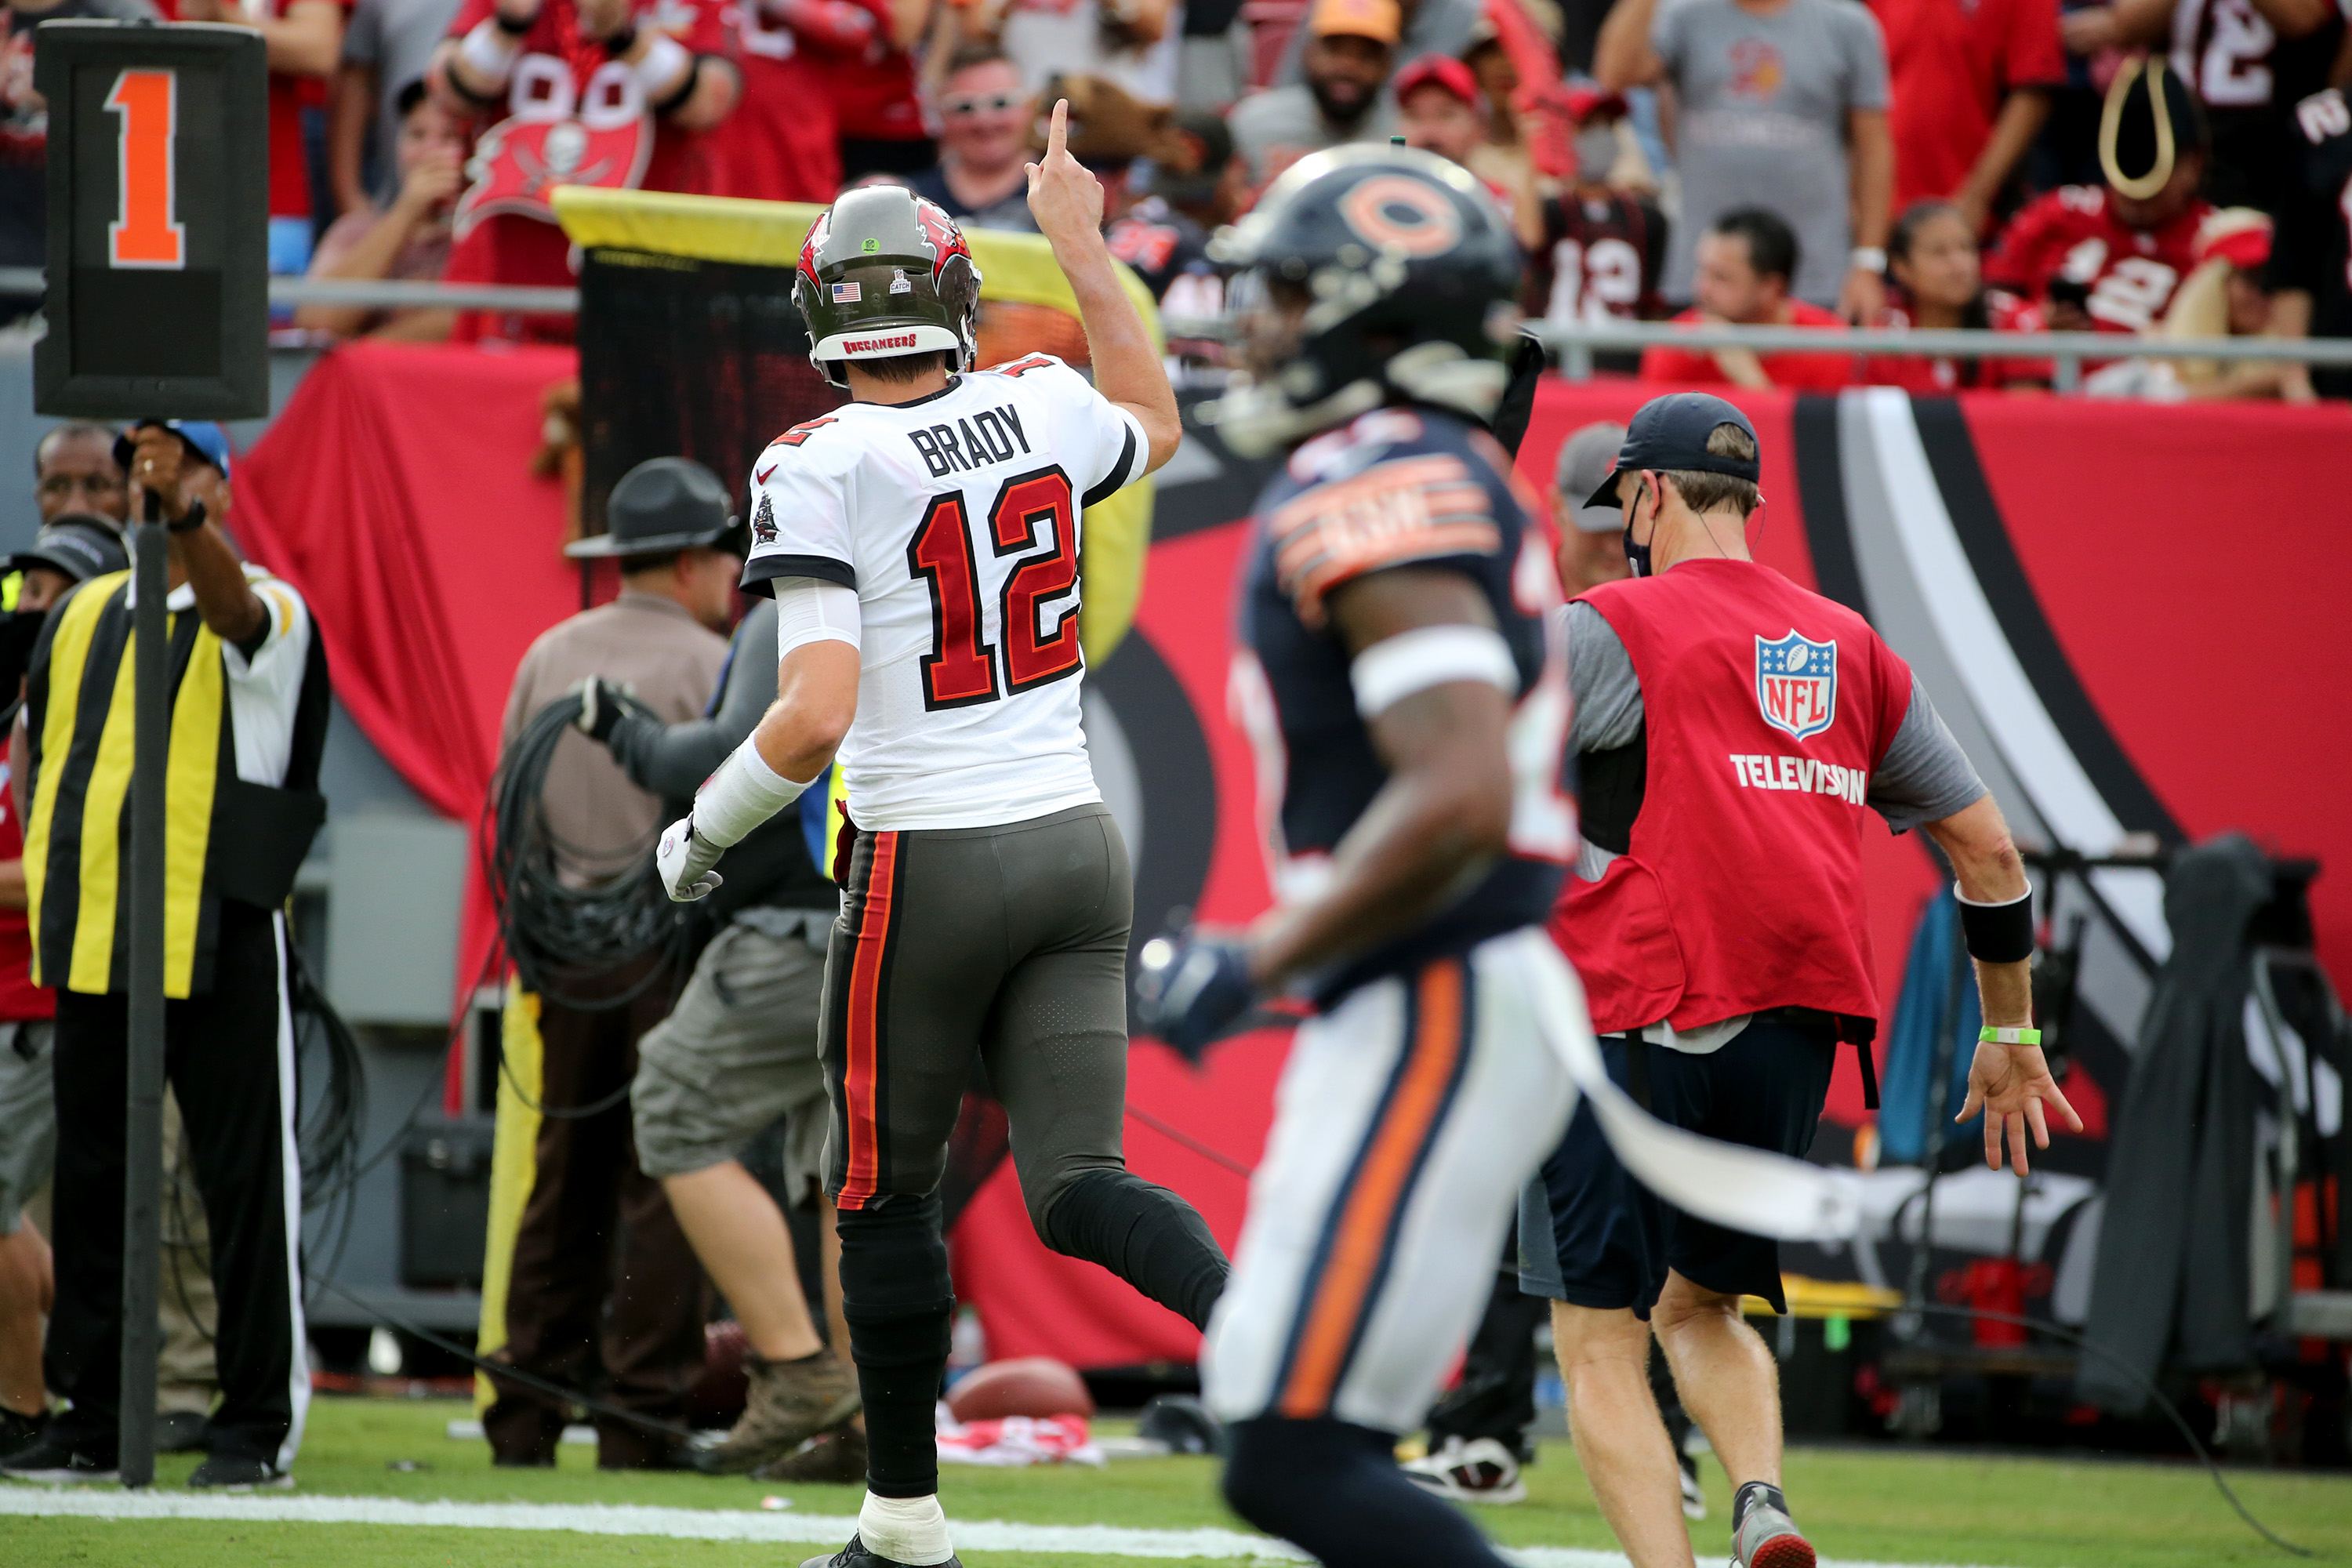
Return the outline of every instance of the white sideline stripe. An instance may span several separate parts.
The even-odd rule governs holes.
[[[0,1515],[83,1518],[133,1521],[188,1520],[506,1530],[838,1546],[857,1528],[856,1517],[602,1504],[472,1503],[284,1494],[216,1495],[0,1484]],[[1301,1562],[1304,1554],[1273,1539],[1222,1529],[1170,1530],[955,1521],[950,1528],[959,1551],[1088,1554],[1099,1556]],[[1539,1546],[1505,1549],[1523,1568],[1628,1568],[1623,1554],[1598,1550]],[[1951,1568],[1948,1565],[1868,1563],[1823,1558],[1824,1568]]]

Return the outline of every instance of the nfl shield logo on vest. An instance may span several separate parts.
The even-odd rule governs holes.
[[[1834,640],[1814,642],[1792,631],[1774,642],[1756,637],[1756,682],[1760,711],[1765,722],[1801,741],[1830,728],[1835,715],[1837,647]]]

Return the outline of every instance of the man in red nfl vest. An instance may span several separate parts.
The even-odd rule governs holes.
[[[1971,1068],[1964,1120],[1984,1106],[1986,1158],[1998,1167],[2004,1140],[2024,1172],[2027,1128],[2046,1147],[2045,1107],[2080,1129],[2044,1063],[2030,1009],[2031,893],[1999,810],[1908,668],[1860,616],[1750,559],[1744,525],[1760,505],[1759,442],[1750,422],[1730,403],[1699,393],[1656,398],[1634,416],[1612,471],[1588,503],[1620,508],[1633,577],[1591,589],[1567,609],[1584,846],[1551,921],[1554,937],[1580,970],[1612,1075],[1662,1120],[1727,1141],[1801,1156],[1811,1142],[1841,1040],[1869,1044],[1876,1019],[1861,865],[1863,817],[1874,809],[1895,832],[1923,826],[1951,863],[1988,1026]],[[1602,1509],[1635,1568],[1690,1568],[1678,1468],[1645,1375],[1652,1333],[1664,1351],[1682,1399],[1735,1484],[1732,1561],[1741,1568],[1812,1568],[1814,1551],[1795,1528],[1780,1489],[1780,1424],[1773,1356],[1739,1311],[1744,1293],[1785,1310],[1775,1243],[1706,1224],[1662,1205],[1623,1173],[1583,1111],[1522,1204],[1523,1289],[1549,1297],[1578,1455]]]

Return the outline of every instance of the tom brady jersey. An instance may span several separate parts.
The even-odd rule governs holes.
[[[956,376],[943,390],[899,405],[854,402],[781,435],[754,464],[745,591],[766,595],[777,578],[809,577],[855,589],[861,603],[861,678],[856,714],[838,753],[855,820],[865,829],[933,829],[1006,825],[1099,800],[1080,722],[1080,553],[1083,512],[1143,475],[1150,454],[1140,426],[1061,360],[1035,353],[992,370]]]
[[[2026,302],[2048,310],[2052,283],[2063,280],[2088,291],[2084,308],[2097,331],[2128,333],[2142,332],[2162,319],[2177,286],[2195,267],[2194,243],[2200,226],[2213,209],[2202,199],[2192,200],[2182,212],[2158,229],[2144,230],[2126,226],[2116,214],[2105,186],[2069,185],[2046,193],[2021,209],[2004,230],[1984,263],[1985,282],[2020,295]]]
[[[1414,406],[1378,409],[1300,447],[1261,496],[1230,686],[1232,704],[1256,752],[1272,888],[1284,902],[1314,895],[1328,872],[1330,854],[1387,783],[1388,773],[1356,704],[1349,652],[1325,616],[1330,590],[1370,573],[1406,566],[1459,572],[1481,589],[1518,670],[1517,701],[1508,738],[1515,792],[1508,855],[1475,886],[1415,929],[1317,979],[1316,1002],[1326,1007],[1360,984],[1546,919],[1578,838],[1563,752],[1570,710],[1559,584],[1552,554],[1532,520],[1541,510],[1515,486],[1508,457],[1489,434],[1450,414]]]

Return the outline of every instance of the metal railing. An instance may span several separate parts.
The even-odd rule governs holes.
[[[1738,347],[1754,352],[1926,358],[2048,360],[2053,363],[2053,384],[2059,392],[2078,391],[2084,362],[2143,359],[2287,362],[2319,366],[2352,365],[2352,339],[2166,338],[2092,332],[1998,332],[1983,330],[1839,330],[1780,326],[1709,325],[1634,321],[1571,324],[1545,321],[1527,322],[1526,330],[1559,353],[1562,373],[1570,380],[1591,379],[1595,353],[1644,350],[1656,345],[1699,351]],[[1231,318],[1161,318],[1168,337],[1216,341],[1232,337]]]
[[[2084,362],[2145,359],[2294,363],[2315,366],[2352,366],[2352,339],[2173,338],[2088,332],[2012,333],[1976,330],[1830,330],[1796,327],[1709,325],[1625,321],[1599,323],[1529,322],[1527,329],[1559,353],[1563,374],[1574,381],[1591,378],[1595,353],[1634,352],[1655,346],[1918,358],[2048,360],[2057,391],[2078,391]],[[578,289],[283,277],[268,279],[272,306],[321,304],[390,309],[435,307],[536,314],[571,314],[579,309]],[[1223,341],[1234,333],[1232,318],[1167,316],[1160,322],[1169,338]],[[46,291],[43,268],[0,267],[0,296],[34,297]]]
[[[579,309],[579,289],[566,287],[530,287],[384,279],[349,279],[274,277],[268,280],[268,298],[273,306],[295,307],[314,304],[393,309],[433,307],[530,314],[571,314]],[[46,293],[45,269],[35,268],[0,268],[0,296],[24,298]]]
[[[2352,339],[2166,338],[2092,332],[2012,333],[1977,330],[1850,330],[1635,322],[1569,325],[1547,321],[1529,323],[1529,331],[1560,353],[1564,374],[1574,380],[1591,377],[1592,353],[1664,346],[1700,350],[1743,348],[1760,353],[1788,352],[1969,359],[2051,360],[2053,385],[2063,393],[2079,389],[2084,362],[2138,358],[2284,362],[2329,366],[2352,365]]]

